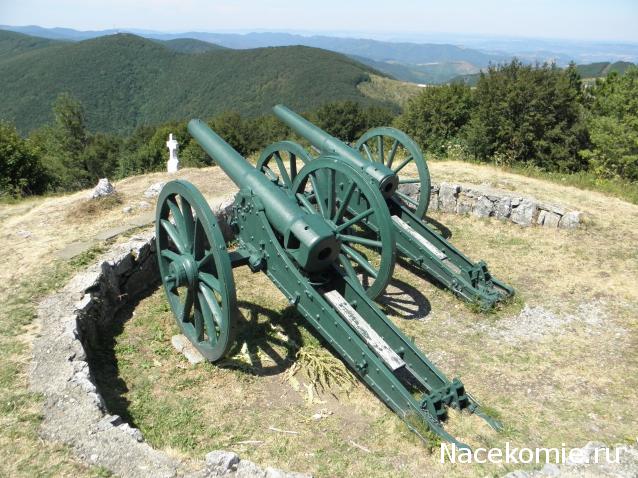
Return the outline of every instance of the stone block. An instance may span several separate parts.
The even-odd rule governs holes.
[[[456,208],[457,214],[467,214],[471,213],[474,208],[476,204],[476,198],[466,195],[464,191],[459,194],[457,201]]]
[[[494,215],[494,203],[486,196],[481,196],[476,203],[475,207],[473,209],[473,214],[477,217],[489,217]]]
[[[496,201],[494,210],[495,214],[494,214],[497,219],[505,220],[509,218],[511,213],[512,207],[512,201],[510,197],[505,196],[500,198]]]
[[[452,184],[443,182],[440,186],[439,197],[439,206],[441,211],[453,213],[456,212],[457,202],[460,190],[461,189],[459,184]]]
[[[512,222],[525,227],[531,226],[535,221],[538,215],[538,207],[536,201],[524,197],[517,206],[512,208],[511,217]]]
[[[197,364],[203,362],[204,358],[184,335],[176,335],[171,338],[171,342],[173,346],[177,351],[185,356],[189,363],[193,364]]]
[[[559,223],[559,228],[565,228],[570,229],[577,228],[581,224],[583,213],[580,211],[570,211],[565,214],[561,219]]]
[[[546,227],[553,228],[557,228],[562,217],[559,214],[542,209],[541,209],[538,216],[537,224]]]

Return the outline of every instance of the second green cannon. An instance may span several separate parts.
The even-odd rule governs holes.
[[[291,141],[281,141],[266,147],[256,166],[276,184],[294,196],[299,196],[321,210],[329,221],[336,212],[345,213],[358,225],[347,230],[341,248],[352,264],[347,270],[363,284],[371,298],[375,298],[383,292],[392,278],[396,256],[405,259],[440,285],[466,301],[478,304],[481,309],[488,309],[514,294],[513,288],[493,277],[483,261],[473,262],[440,234],[423,219],[429,203],[430,177],[422,152],[416,143],[404,133],[393,128],[375,128],[364,134],[354,147],[330,135],[299,115],[279,104],[272,109],[277,117],[322,154],[333,154],[366,176],[370,184],[381,192],[390,215],[394,240],[383,242],[381,232],[388,226],[377,222],[369,210],[360,208],[358,199],[339,186],[346,180],[338,175],[328,176],[317,173],[310,178],[300,178],[297,173],[303,165],[313,160],[312,156],[300,145]],[[401,185],[418,183],[421,193],[416,199],[401,191]],[[415,165],[410,172],[407,167],[411,164]],[[392,254],[387,253],[388,248],[396,252]]]

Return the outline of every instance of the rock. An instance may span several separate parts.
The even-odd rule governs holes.
[[[429,205],[428,206],[428,210],[430,210],[435,211],[439,209],[439,196],[438,187],[436,190],[432,188]]]
[[[546,227],[557,228],[562,217],[559,214],[545,210],[540,210],[537,221],[537,224]]]
[[[503,476],[503,478],[530,478],[533,476],[530,472],[519,470],[511,472]]]
[[[406,195],[412,199],[418,202],[420,195],[421,185],[418,183],[411,183],[409,184],[399,184],[398,191]]]
[[[511,213],[511,221],[524,227],[531,226],[535,221],[538,214],[538,208],[537,203],[533,200],[525,198],[514,208],[514,206]]]
[[[90,196],[91,199],[95,199],[97,198],[110,196],[116,193],[115,187],[111,184],[107,178],[103,178],[99,180],[97,185],[92,192]]]
[[[149,210],[152,208],[151,204],[145,201],[140,201],[138,204],[138,208],[141,210]]]
[[[440,210],[444,212],[456,212],[457,200],[459,193],[461,189],[460,185],[456,184],[452,184],[443,182],[440,186],[439,196],[439,200]]]
[[[560,471],[559,467],[555,464],[551,463],[546,463],[543,467],[541,471],[543,475],[551,477],[555,477],[560,475]]]
[[[583,213],[580,211],[570,211],[565,214],[561,219],[559,223],[559,228],[564,228],[571,229],[579,227],[582,219]]]
[[[225,198],[219,202],[212,205],[211,209],[217,220],[221,231],[225,240],[229,241],[233,239],[235,235],[230,225],[232,212],[235,196],[232,195]]]
[[[311,478],[311,475],[293,472],[286,472],[279,469],[269,467],[265,469],[265,478]]]
[[[69,244],[61,250],[56,253],[57,257],[63,260],[69,260],[89,250],[94,245],[94,241],[81,241]]]
[[[604,443],[596,442],[588,442],[585,446],[579,449],[577,448],[571,449],[567,459],[566,464],[571,465],[578,465],[592,463],[595,461],[595,454],[597,449],[606,448],[606,446]],[[600,454],[603,456],[605,454]]]
[[[237,465],[235,477],[238,478],[266,478],[266,472],[261,468],[254,463],[247,460],[241,460]]]
[[[474,208],[476,204],[476,200],[472,197],[462,193],[460,193],[457,201],[456,210],[457,214],[467,214],[471,213]]]
[[[21,230],[17,232],[16,231],[16,235],[22,238],[26,239],[30,237],[31,237],[32,233],[30,231],[26,230]]]
[[[204,358],[201,354],[191,343],[184,335],[176,335],[171,338],[171,342],[173,346],[177,351],[185,356],[189,363],[193,364],[197,364],[203,362]]]
[[[212,468],[212,470],[221,474],[234,470],[240,462],[239,456],[234,452],[219,450],[218,450],[207,453],[205,458],[206,460],[207,467]]]
[[[509,218],[511,213],[512,205],[512,201],[510,197],[502,197],[496,201],[494,210],[496,218],[503,220]]]
[[[486,196],[481,196],[477,202],[473,210],[473,214],[478,217],[488,217],[494,214],[493,213],[494,203]]]
[[[144,197],[148,198],[152,198],[157,197],[160,193],[161,189],[163,188],[166,183],[167,182],[159,182],[152,184],[144,193]]]
[[[121,209],[124,214],[129,214],[133,211],[133,207],[131,206],[127,206]]]

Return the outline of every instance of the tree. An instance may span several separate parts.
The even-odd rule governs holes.
[[[414,138],[423,149],[437,154],[444,153],[446,145],[450,142],[458,139],[459,133],[469,120],[473,104],[471,90],[468,86],[458,83],[447,85],[426,87],[421,90],[418,95],[408,101],[404,112],[397,120],[398,127]]]
[[[87,169],[84,153],[89,141],[83,106],[66,92],[58,96],[53,105],[54,121],[52,125],[43,127],[31,133],[30,141],[39,153],[51,180],[50,185],[53,190],[74,190],[90,186],[93,179]]]
[[[506,158],[508,162],[519,162],[533,165],[544,169],[570,172],[584,169],[588,166],[578,153],[588,142],[582,102],[582,92],[579,77],[573,65],[563,71],[553,65],[525,65],[514,59],[510,64],[499,66],[490,66],[486,74],[481,74],[475,92],[475,105],[470,121],[464,130],[470,149],[476,158],[484,161],[496,157]]]
[[[39,194],[46,190],[47,177],[37,154],[31,146],[20,137],[14,125],[0,121],[0,195],[16,195]]]
[[[317,126],[330,134],[346,142],[352,142],[358,139],[367,129],[367,121],[366,116],[357,102],[350,101],[327,103],[320,107],[314,115],[314,121]]]
[[[97,133],[89,138],[86,146],[81,154],[83,162],[86,168],[88,175],[94,182],[101,178],[114,176],[117,170],[120,151],[122,144],[122,139],[116,135],[110,134]]]
[[[581,151],[582,156],[589,161],[592,170],[600,176],[611,178],[618,177],[638,182],[638,68],[633,67],[621,76],[616,73],[610,74],[606,79],[598,80],[591,92],[592,98],[589,118],[589,130],[592,144],[591,149]]]

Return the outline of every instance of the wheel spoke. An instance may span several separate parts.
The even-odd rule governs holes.
[[[200,282],[200,290],[206,300],[206,304],[211,312],[210,320],[222,330],[223,320],[223,315],[221,307],[215,296],[214,292],[204,284]],[[204,317],[206,318],[206,314]]]
[[[336,237],[344,242],[360,244],[365,246],[380,249],[382,246],[382,242],[380,241],[365,238],[357,236],[340,234]]]
[[[412,206],[418,207],[418,202],[406,195],[400,192],[397,191],[394,193],[404,201],[408,203],[414,205]]]
[[[197,300],[197,304],[193,316],[193,324],[195,332],[197,342],[202,342],[204,339],[204,324],[202,307],[201,294],[198,294]]]
[[[355,182],[351,181],[349,185],[343,200],[335,214],[333,221],[336,223],[340,221],[348,205],[356,186]]]
[[[181,312],[180,320],[183,322],[187,322],[188,320],[193,306],[194,292],[188,289],[186,295],[184,303]]]
[[[183,219],[185,227],[185,234],[187,241],[188,246],[189,246],[191,251],[193,251],[194,243],[194,234],[195,222],[193,216],[191,205],[181,196],[181,211],[183,215]]]
[[[339,261],[343,267],[347,275],[348,275],[358,282],[358,276],[350,261],[346,255],[342,253],[340,254],[339,255]]]
[[[391,169],[396,154],[399,143],[399,141],[395,140],[393,144],[390,152],[388,156],[388,158],[386,166]]]
[[[189,251],[187,247],[174,225],[166,219],[162,219],[161,224],[181,254],[185,254]]]
[[[205,292],[203,292],[207,290],[204,286],[200,286],[200,293],[198,293],[198,297],[201,310],[204,321],[205,326],[209,339],[210,343],[214,346],[217,342],[218,338],[216,325],[214,319],[214,315],[211,309]]]
[[[161,251],[161,256],[164,257],[173,262],[179,259],[180,256],[176,253],[167,249],[165,249]]]
[[[298,199],[302,204],[302,206],[306,208],[309,213],[315,213],[316,211],[312,204],[310,203],[308,199],[305,195],[304,193],[297,193],[296,195]]]
[[[394,174],[398,174],[400,170],[402,170],[409,162],[413,160],[413,156],[411,155],[403,161],[401,164],[392,170],[396,173]]]
[[[361,221],[369,216],[374,212],[374,208],[370,208],[357,215],[345,222],[336,227],[336,232],[340,232],[353,225]]]
[[[416,184],[421,182],[419,178],[409,178],[405,179],[399,180],[399,184]]]
[[[199,260],[197,262],[198,269],[199,269],[208,264],[213,258],[213,250],[209,250],[204,252],[204,256]]]
[[[364,143],[363,146],[363,148],[368,158],[371,162],[374,162],[374,160],[367,144]]]
[[[383,164],[384,163],[384,159],[383,136],[379,135],[381,136],[377,136],[377,148],[378,150],[379,162]]]
[[[335,170],[331,169],[328,172],[328,190],[327,207],[328,209],[326,219],[332,218],[335,207],[335,184],[336,180],[335,175]]]
[[[276,174],[268,165],[264,164],[262,168],[263,173],[267,176],[270,181],[275,182],[276,182],[278,178]]]
[[[212,274],[204,272],[199,272],[199,279],[211,289],[221,293],[221,288],[220,283],[217,277]]]
[[[378,277],[377,276],[377,270],[358,252],[352,248],[344,244],[341,245],[342,250],[362,268],[367,273],[374,278]]]
[[[312,172],[309,176],[314,192],[319,209],[319,210],[323,218],[328,218],[325,204],[322,198],[318,188],[318,182]]]
[[[292,183],[291,179],[286,170],[279,152],[275,152],[272,156],[276,163],[280,172],[280,175],[284,183],[287,188],[292,188]]]
[[[293,181],[296,176],[297,176],[297,158],[295,154],[291,153],[289,154],[290,160],[290,176]]]
[[[182,212],[177,204],[177,202],[172,199],[168,198],[166,202],[175,220],[175,224],[176,224],[179,230],[185,229],[184,218]]]

